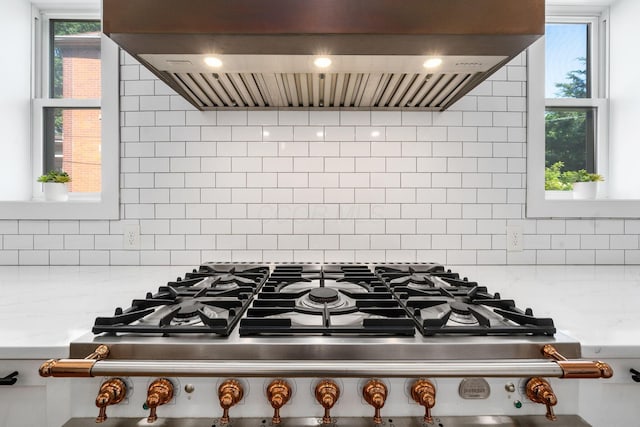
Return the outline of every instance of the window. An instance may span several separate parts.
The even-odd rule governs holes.
[[[605,151],[598,152],[598,146],[606,146],[606,132],[598,133],[599,129],[606,130],[607,109],[603,89],[599,83],[598,76],[603,70],[599,59],[600,23],[595,17],[563,16],[553,16],[547,18],[545,29],[545,91],[545,168],[562,171],[563,175],[575,174],[580,170],[605,175],[607,160]],[[557,182],[549,182],[549,175],[545,174],[545,190],[565,190],[569,188]],[[571,196],[571,192],[565,191],[565,195]],[[605,196],[601,190],[600,197]],[[546,193],[547,199],[551,195]]]
[[[637,217],[637,208],[630,204],[631,200],[615,200],[608,195],[610,161],[608,79],[608,46],[609,24],[608,9],[599,7],[547,7],[547,23],[544,37],[528,49],[528,82],[527,217]],[[573,200],[571,191],[552,192],[547,190],[562,189],[549,184],[549,167],[553,170],[576,171],[581,169],[604,176],[606,182],[599,188],[596,200]]]
[[[78,19],[59,19],[49,18],[45,15],[43,21],[42,66],[40,92],[42,96],[37,99],[38,119],[34,126],[42,128],[41,141],[36,140],[34,150],[42,153],[41,161],[34,165],[37,174],[43,174],[52,169],[63,170],[73,178],[67,186],[72,196],[78,193],[99,194],[101,190],[101,29],[100,20]],[[33,194],[38,194],[39,189],[37,185]]]
[[[32,67],[31,131],[32,137],[30,154],[32,191],[30,200],[2,202],[0,218],[99,219],[119,218],[119,178],[118,173],[119,153],[118,100],[119,94],[118,47],[102,34],[98,11],[75,11],[34,10],[31,63]],[[42,185],[36,181],[37,177],[52,169],[62,169],[71,176],[69,202],[44,202],[42,192]]]

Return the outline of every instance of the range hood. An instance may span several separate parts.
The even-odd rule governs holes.
[[[200,110],[251,108],[360,108],[445,110],[544,34],[544,0],[103,0],[103,31],[120,46]]]

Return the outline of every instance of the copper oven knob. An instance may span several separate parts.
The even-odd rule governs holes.
[[[244,392],[241,383],[234,379],[228,379],[219,386],[218,391],[219,403],[223,410],[223,414],[219,422],[223,424],[229,423],[230,419],[229,414],[229,409],[240,401],[243,397]]]
[[[290,385],[284,380],[273,380],[268,386],[266,391],[269,402],[274,409],[274,414],[272,418],[272,424],[277,424],[281,423],[280,413],[279,412],[280,408],[288,402],[291,396],[292,392]]]
[[[146,404],[150,411],[149,417],[147,418],[147,422],[152,423],[158,419],[156,412],[158,406],[166,404],[173,398],[174,390],[173,384],[167,378],[158,378],[151,383],[148,388],[147,395]]]
[[[328,380],[322,380],[315,386],[315,395],[316,399],[323,407],[325,411],[322,420],[322,424],[330,424],[331,422],[330,409],[334,406],[340,395],[340,390],[338,386],[334,381]]]
[[[547,381],[539,377],[534,377],[529,380],[526,385],[526,393],[528,398],[535,403],[540,403],[546,405],[546,418],[553,421],[557,420],[552,407],[557,404],[557,398],[550,385]]]
[[[382,419],[380,415],[380,409],[384,406],[387,395],[387,389],[384,383],[378,380],[369,380],[363,388],[363,396],[366,402],[374,407],[375,411],[373,419],[375,424],[382,424]]]
[[[118,378],[112,378],[102,383],[95,401],[96,406],[99,408],[99,414],[96,419],[96,423],[103,423],[107,418],[106,410],[107,406],[117,404],[123,401],[126,395],[127,388],[124,382]]]
[[[432,423],[433,419],[430,411],[435,405],[435,399],[436,393],[435,386],[429,381],[425,379],[418,379],[411,385],[411,398],[419,404],[425,407],[424,423]]]

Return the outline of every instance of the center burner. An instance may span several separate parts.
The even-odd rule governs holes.
[[[225,265],[203,264],[199,268],[172,282],[168,282],[166,286],[161,286],[155,294],[149,292],[144,299],[135,299],[127,310],[117,307],[113,317],[97,317],[92,332],[99,333],[160,334],[164,335],[192,333],[203,333],[228,335],[239,320],[254,295],[266,281],[270,267],[257,265]]]
[[[516,307],[514,300],[502,299],[499,293],[490,294],[485,286],[479,286],[477,282],[471,282],[466,278],[460,279],[459,275],[437,264],[423,265],[387,265],[375,267],[375,272],[391,290],[394,295],[414,318],[422,334],[426,336],[453,334],[482,335],[542,335],[553,336],[556,330],[552,319],[535,317],[530,307],[523,311]]]
[[[285,265],[277,266],[240,323],[239,331],[240,335],[285,335],[308,334],[334,335],[343,334],[366,335],[415,335],[415,326],[405,310],[373,272],[365,265]]]

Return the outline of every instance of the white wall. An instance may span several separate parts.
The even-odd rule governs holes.
[[[0,144],[2,148],[0,156],[0,168],[2,180],[0,187],[0,200],[24,200],[30,198],[31,184],[30,144],[30,71],[31,33],[30,29],[31,7],[29,3],[23,0],[2,0],[0,16],[0,40],[2,40],[2,55],[0,55]]]
[[[610,103],[611,108],[610,131],[610,139],[611,155],[610,162],[611,188],[612,196],[618,198],[640,198],[640,167],[638,167],[640,156],[640,29],[638,23],[640,19],[640,0],[618,0],[611,5],[610,24]]]

